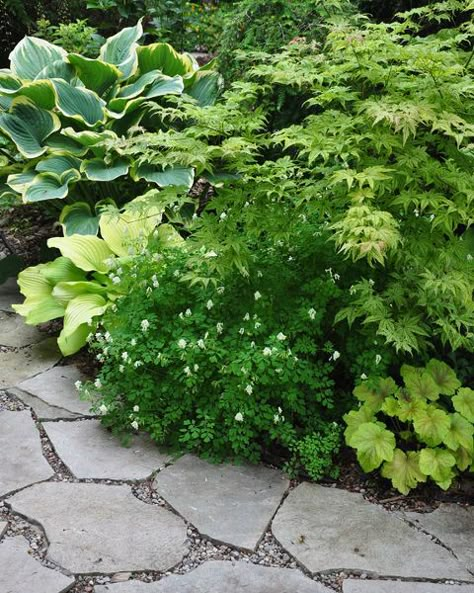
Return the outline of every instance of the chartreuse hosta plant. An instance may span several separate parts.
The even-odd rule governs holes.
[[[174,244],[180,240],[169,225],[163,224],[157,228],[161,220],[161,211],[156,207],[144,205],[140,197],[131,203],[132,207],[121,213],[108,211],[104,212],[99,223],[101,237],[75,234],[70,236],[50,238],[47,246],[59,249],[62,255],[54,261],[28,268],[19,274],[18,283],[25,300],[23,304],[14,305],[14,309],[25,317],[26,323],[34,325],[64,316],[64,325],[57,343],[64,355],[71,355],[85,345],[87,337],[94,329],[98,320],[104,313],[121,296],[127,294],[130,281],[137,281],[124,275],[120,267],[144,250],[152,233],[168,245],[171,238]]]
[[[359,463],[366,473],[381,468],[381,475],[391,480],[394,487],[405,495],[417,485],[430,479],[444,489],[448,489],[457,474],[467,470],[474,471],[474,389],[463,387],[452,369],[443,362],[432,359],[424,369],[406,365],[402,366],[401,373],[405,385],[399,387],[392,378],[376,378],[366,380],[354,389],[354,394],[361,403],[360,407],[344,416],[347,426],[345,434],[347,444],[356,450]]]
[[[185,94],[195,98],[201,106],[211,104],[216,98],[219,87],[219,75],[208,67],[201,70],[191,56],[177,53],[170,45],[161,42],[141,47],[138,42],[144,33],[140,21],[136,26],[127,28],[107,40],[101,48],[99,58],[93,59],[72,53],[38,38],[25,37],[10,54],[10,68],[0,70],[0,135],[10,140],[18,154],[6,171],[4,191],[21,197],[25,203],[71,197],[71,201],[86,200],[81,209],[86,226],[79,226],[78,208],[74,212],[74,226],[69,232],[87,233],[98,227],[86,219],[97,216],[91,207],[103,197],[123,201],[122,195],[139,196],[148,183],[162,187],[171,185],[191,188],[195,174],[192,168],[179,165],[156,167],[142,163],[138,166],[132,160],[104,148],[103,143],[107,141],[109,148],[119,138],[141,130],[167,129],[156,115],[148,117],[149,108],[165,103],[170,97]],[[67,228],[68,216],[67,212],[62,218]]]

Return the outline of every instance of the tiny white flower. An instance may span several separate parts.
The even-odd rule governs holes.
[[[138,405],[136,405],[133,407],[133,411],[135,412],[139,412],[140,409]]]
[[[114,341],[113,340],[111,334],[107,331],[104,335],[105,340],[110,343]]]
[[[94,381],[94,385],[97,389],[101,389],[102,388],[102,384],[100,378],[96,378],[95,383]]]
[[[203,339],[199,339],[197,342],[198,347],[202,349],[205,349],[205,343]]]
[[[275,414],[273,418],[274,423],[277,424],[280,422],[280,416],[277,414]]]
[[[429,218],[430,222],[432,222],[434,220],[435,216],[434,214],[431,214]]]
[[[156,275],[153,275],[151,280],[154,288],[158,288],[159,287],[159,283],[158,279]]]
[[[195,371],[193,372],[197,372],[199,370],[199,366],[198,364],[194,364],[193,370]]]
[[[272,354],[272,349],[268,347],[265,347],[263,350],[263,355],[266,356],[271,356]]]
[[[349,289],[349,291],[350,295],[354,295],[357,291],[356,287],[352,285],[351,285]]]
[[[90,333],[89,333],[86,339],[86,340],[88,343],[92,341],[94,337],[94,334]]]
[[[282,341],[286,340],[287,336],[286,336],[281,332],[277,335],[277,339],[281,341]]]
[[[125,369],[124,365],[121,364],[119,367],[119,372],[122,373],[123,373]]]
[[[262,296],[261,293],[258,291],[256,291],[254,294],[254,298],[257,302],[261,297]]]
[[[178,277],[180,276],[180,272],[179,270],[175,270],[173,274],[173,276],[177,278]]]
[[[210,299],[209,299],[206,304],[207,309],[210,310],[213,308],[214,304],[212,300]]]
[[[124,351],[121,356],[121,358],[125,361],[129,360],[128,359],[128,352]]]
[[[249,395],[251,395],[253,392],[253,388],[251,384],[248,384],[245,388],[246,393]]]
[[[141,328],[143,332],[145,332],[149,330],[150,324],[148,320],[146,319],[145,319],[141,321]]]
[[[242,413],[241,412],[237,412],[234,418],[237,422],[243,422],[244,418]]]
[[[192,375],[191,370],[189,366],[187,366],[184,368],[184,372],[188,377]]]
[[[222,212],[220,216],[220,220],[222,220],[222,221],[226,219],[227,218],[227,214],[226,212]]]
[[[123,274],[123,270],[120,266],[118,269],[117,267],[116,273],[119,275]]]
[[[134,363],[134,368],[140,368],[138,367],[143,366],[143,362],[139,360]]]
[[[187,345],[187,341],[185,339],[181,338],[178,342],[178,347],[182,349],[185,349]]]
[[[223,323],[219,322],[216,325],[216,330],[218,334],[221,334],[223,331],[224,326]]]
[[[364,373],[362,373],[360,377],[362,380],[366,380],[368,378],[366,374]]]
[[[311,320],[314,320],[316,316],[317,313],[315,309],[314,308],[310,308],[308,311],[308,314]]]
[[[258,278],[262,278],[263,277],[263,273],[259,270],[257,272],[257,276]]]
[[[250,346],[252,347],[250,348],[255,348],[256,344],[255,341],[251,341]]]
[[[336,273],[336,275],[335,273],[333,277],[336,281],[340,280],[340,275]]]
[[[179,318],[182,320],[184,320],[184,313],[182,312],[179,313]]]
[[[239,334],[242,335],[245,333],[245,330],[242,326],[239,330]]]
[[[282,368],[276,368],[275,371],[278,375],[279,374],[282,372]]]
[[[185,312],[185,316],[188,317],[192,316],[192,312],[190,308],[187,308]]]
[[[375,358],[375,362],[377,366],[381,361],[382,359],[382,356],[379,354],[377,354]]]
[[[250,204],[247,200],[244,204],[245,209],[246,208],[250,206]]]
[[[244,315],[243,319],[246,321],[249,321],[250,319],[250,314],[248,312]]]
[[[371,287],[373,287],[375,283],[373,279],[369,279],[369,281],[368,282]]]
[[[218,257],[218,255],[214,250],[210,250],[203,256],[206,258],[211,258]]]
[[[99,408],[99,411],[101,415],[105,415],[108,411],[108,407],[104,404],[101,404]]]
[[[473,255],[471,254],[467,254],[467,261],[472,261],[473,259]]]
[[[113,276],[112,280],[113,284],[119,284],[121,281],[120,277],[118,276]]]
[[[259,329],[261,327],[261,323],[260,322],[256,322],[254,326],[256,328],[254,329]]]
[[[79,390],[82,388],[82,381],[78,380],[74,383],[76,390],[80,391]]]
[[[138,422],[135,420],[131,422],[131,425],[133,429],[138,430],[139,426]]]
[[[280,407],[278,407],[278,413],[281,414],[282,414],[282,408]]]
[[[247,369],[243,366],[240,369],[240,370],[243,375],[247,375],[248,373]]]
[[[332,356],[332,360],[335,361],[339,359],[341,355],[339,351],[337,351],[337,350],[333,352]]]
[[[131,346],[133,347],[137,345],[137,342],[135,338],[131,338],[133,339],[130,342]]]
[[[220,296],[221,295],[224,293],[225,289],[225,287],[223,286],[221,286],[217,288],[217,292]]]

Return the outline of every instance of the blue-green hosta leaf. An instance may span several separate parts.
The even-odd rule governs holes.
[[[416,413],[413,420],[415,430],[419,439],[431,447],[434,447],[442,443],[448,432],[450,427],[450,419],[447,413],[442,410],[438,409],[433,406],[427,406],[427,408]]]
[[[69,184],[80,179],[80,175],[78,171],[74,170],[69,170],[61,175],[57,175],[53,173],[41,173],[36,176],[31,184],[27,188],[24,194],[24,202],[36,202],[54,199],[62,199],[67,196],[69,189]]]
[[[16,76],[9,71],[3,70],[0,73],[0,93],[7,94],[14,94],[22,87],[23,83],[22,79]]]
[[[396,444],[394,434],[388,430],[380,423],[367,422],[360,425],[351,438],[351,446],[356,449],[358,461],[365,472],[369,472],[379,467],[383,461],[392,461]]]
[[[438,399],[441,392],[432,375],[429,371],[404,364],[401,368],[400,372],[405,382],[406,388],[412,396],[434,401]]]
[[[189,81],[185,81],[185,85],[186,93],[193,97],[201,107],[206,107],[214,104],[221,93],[223,89],[223,79],[219,72],[205,71],[198,71],[189,77]]]
[[[122,112],[129,113],[139,107],[146,99],[150,99],[166,95],[178,95],[182,93],[184,88],[182,77],[178,75],[174,77],[169,77],[164,75],[158,71],[153,71],[144,75],[133,84],[128,87],[124,87],[125,94],[121,94],[110,101],[108,107],[117,114]],[[142,97],[135,97],[144,91],[147,86],[149,87]],[[150,83],[146,85],[144,79],[148,79]],[[114,117],[114,112],[110,114]]]
[[[445,363],[434,359],[431,359],[427,365],[427,370],[434,380],[439,389],[441,394],[446,395],[453,395],[457,389],[461,386],[461,382],[457,378],[454,370]]]
[[[45,143],[48,147],[61,152],[67,152],[72,154],[76,156],[84,156],[87,152],[87,147],[85,147],[81,144],[75,141],[73,138],[64,136],[61,132],[53,134],[47,139]]]
[[[467,387],[462,387],[458,392],[452,399],[453,405],[456,411],[458,412],[470,422],[474,423],[474,390]]]
[[[128,85],[122,87],[117,95],[117,98],[128,99],[134,98],[138,96],[149,86],[158,78],[165,77],[160,70],[153,70],[141,76],[134,82]]]
[[[113,257],[113,253],[104,240],[94,236],[89,236],[73,235],[69,237],[53,237],[48,240],[48,247],[54,247],[58,248],[62,255],[68,258],[80,269],[86,271],[96,271],[101,273],[105,273],[109,271],[109,266],[106,261]]]
[[[179,75],[183,76],[188,73],[192,73],[196,70],[196,66],[192,59],[187,55],[178,53],[172,46],[166,43],[156,43],[145,46],[141,46],[137,48],[139,71],[142,75],[153,70],[159,70],[164,74],[171,76]]]
[[[13,100],[10,96],[4,96],[0,95],[0,112],[3,111],[8,111],[11,107]]]
[[[105,120],[105,109],[104,111],[105,102],[95,93],[88,89],[78,87],[74,87],[62,80],[56,80],[53,81],[57,96],[57,107],[63,115],[79,121],[91,127]]]
[[[49,64],[39,72],[35,78],[37,80],[44,79],[49,80],[55,78],[64,80],[69,83],[73,81],[75,77],[75,71],[73,67],[68,63],[63,60],[65,59],[60,59],[53,62]]]
[[[59,118],[54,114],[38,107],[31,101],[25,97],[19,97],[13,100],[9,113],[0,113],[0,130],[11,138],[16,145],[20,153],[27,158],[34,158],[43,154],[47,149],[45,141],[51,134],[59,129],[61,124]]]
[[[461,447],[473,453],[474,449],[473,434],[474,436],[474,425],[458,413],[450,414],[450,419],[451,423],[448,431],[443,440],[443,443],[450,449],[454,451]]]
[[[408,494],[410,490],[415,488],[421,482],[426,482],[426,475],[421,472],[419,464],[419,453],[412,451],[406,453],[399,449],[395,449],[392,461],[384,462],[381,472],[382,476],[391,480],[394,487],[404,495]]]
[[[34,80],[42,70],[57,60],[65,61],[67,54],[63,49],[44,40],[34,37],[25,37],[18,43],[9,56],[12,72],[22,79],[30,80]]]
[[[124,158],[118,158],[108,165],[102,158],[94,158],[96,159],[87,160],[82,163],[81,171],[85,174],[88,179],[92,181],[112,181],[127,174],[129,169],[129,162]]]
[[[143,30],[141,21],[140,19],[135,27],[128,27],[123,29],[115,35],[109,38],[101,48],[100,53],[100,59],[107,63],[115,65],[121,72],[124,79],[128,78],[134,74],[138,66],[137,47],[138,49],[137,41],[143,36]]]
[[[9,175],[7,179],[7,185],[12,188],[16,192],[22,194],[26,191],[27,187],[31,184],[36,176],[36,172],[31,169],[21,173]]]
[[[114,65],[103,61],[99,59],[95,59],[87,58],[78,54],[69,54],[68,60],[75,68],[79,79],[84,83],[85,87],[102,96],[114,85],[121,76],[120,70]]]
[[[69,236],[76,234],[83,235],[97,235],[99,226],[99,217],[91,211],[90,206],[84,202],[75,202],[75,203],[65,206],[62,210],[59,221],[62,226],[64,235]]]
[[[36,166],[36,171],[48,173],[53,173],[60,176],[67,171],[72,170],[80,170],[81,163],[80,159],[70,155],[53,155],[55,156],[48,157],[40,161]]]
[[[157,184],[161,187],[174,186],[186,187],[188,190],[192,187],[194,180],[194,172],[193,168],[176,166],[161,170],[151,165],[141,165],[137,167],[135,174],[137,179],[144,179],[149,182]]]
[[[446,490],[450,485],[454,476],[454,474],[452,470],[456,463],[456,460],[452,453],[444,449],[438,448],[426,448],[422,450],[421,449],[419,461],[421,471],[426,475],[431,477],[441,488]]]
[[[114,140],[119,138],[112,130],[104,130],[100,132],[88,130],[77,132],[73,128],[69,127],[61,130],[65,137],[72,139],[76,142],[86,147],[92,147],[107,140]]]
[[[182,77],[179,75],[175,75],[174,77],[170,77],[163,75],[162,78],[156,80],[147,91],[144,96],[149,99],[172,94],[177,95],[181,94],[184,89],[184,85]]]

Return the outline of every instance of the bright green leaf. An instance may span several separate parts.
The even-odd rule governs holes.
[[[62,255],[70,259],[76,266],[85,271],[97,271],[103,273],[108,272],[109,267],[105,261],[113,256],[113,252],[109,248],[104,240],[94,236],[88,236],[75,235],[68,237],[56,237],[48,239],[48,246],[58,248]]]
[[[137,41],[143,36],[143,28],[140,20],[136,26],[124,28],[118,33],[107,40],[100,50],[100,57],[103,61],[116,66],[121,71],[123,78],[128,79],[136,70],[138,65],[137,48]]]
[[[429,406],[424,410],[417,412],[414,417],[414,427],[420,440],[421,440],[431,447],[433,447],[442,443],[448,432],[450,427],[450,419],[447,413],[442,410],[438,409],[433,406]]]
[[[441,394],[446,395],[453,395],[457,389],[461,386],[461,382],[457,378],[455,372],[446,363],[433,359],[427,364],[427,369],[433,378],[438,387]]]
[[[9,56],[11,64],[12,73],[23,79],[32,80],[46,67],[57,60],[64,61],[67,55],[63,49],[44,40],[36,37],[24,37],[16,46]]]
[[[369,422],[362,424],[352,436],[351,440],[352,446],[356,449],[358,461],[365,472],[369,472],[379,467],[383,461],[392,461],[396,444],[394,434],[379,424]]]
[[[392,461],[387,461],[383,464],[381,472],[382,476],[391,480],[394,487],[400,492],[405,495],[412,489],[416,488],[419,482],[426,482],[426,477],[421,471],[419,465],[419,453],[412,451],[406,453],[399,449],[395,449]]]
[[[452,399],[453,405],[456,411],[460,413],[463,416],[470,422],[474,423],[474,390],[467,387],[462,387],[458,392]]]

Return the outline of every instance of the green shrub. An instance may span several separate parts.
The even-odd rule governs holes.
[[[424,369],[405,365],[400,370],[405,385],[398,387],[392,378],[369,378],[354,389],[354,395],[362,404],[357,410],[349,412],[345,417],[347,428],[345,432],[347,444],[356,449],[359,462],[366,473],[381,468],[382,476],[391,480],[394,487],[404,494],[429,478],[443,489],[448,489],[457,473],[469,469],[474,472],[474,390],[462,386],[451,368],[445,363],[432,359]]]
[[[48,19],[43,18],[36,21],[37,29],[34,36],[44,39],[61,47],[67,52],[81,54],[85,57],[90,58],[97,58],[100,48],[104,41],[95,28],[88,25],[86,20],[79,20],[69,23],[61,23],[57,25],[52,24]]]
[[[190,167],[169,168],[165,163],[159,170],[143,163],[138,168],[134,162],[117,153],[114,147],[119,140],[148,130],[167,129],[157,107],[164,108],[170,99],[185,92],[204,105],[215,101],[219,87],[219,75],[210,69],[200,70],[190,56],[177,53],[169,44],[159,43],[143,46],[137,44],[143,33],[140,21],[135,27],[127,28],[105,42],[97,59],[91,59],[65,50],[35,37],[27,37],[18,44],[11,55],[11,69],[0,72],[0,134],[9,140],[18,153],[1,173],[6,179],[6,193],[16,195],[26,203],[68,198],[75,206],[62,212],[61,221],[69,234],[97,232],[97,202],[112,199],[121,204],[143,193],[148,187],[178,185],[190,189],[195,174]]]

